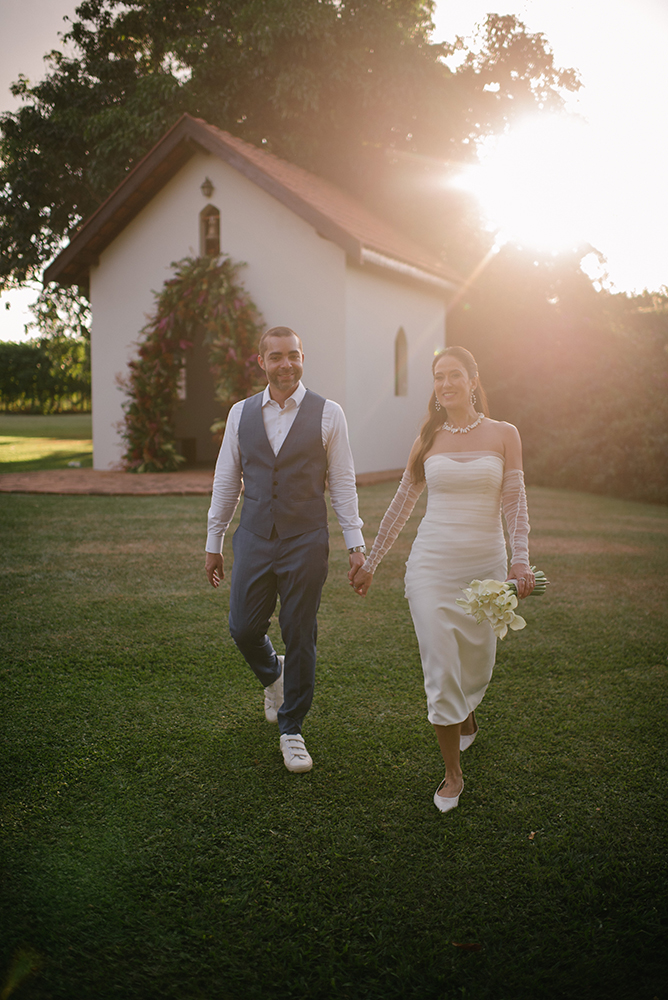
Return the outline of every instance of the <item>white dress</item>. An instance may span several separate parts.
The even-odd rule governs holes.
[[[504,461],[502,455],[492,452],[433,454],[425,462],[428,503],[407,563],[405,588],[420,648],[428,706],[428,717],[431,724],[446,725],[462,723],[481,701],[491,678],[496,653],[496,638],[488,623],[479,624],[455,602],[474,578],[505,580],[507,573],[507,557],[501,517],[501,494],[504,475]]]

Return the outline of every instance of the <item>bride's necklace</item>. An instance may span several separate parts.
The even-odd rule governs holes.
[[[449,424],[447,421],[442,425],[442,429],[447,431],[453,434],[458,433],[464,434],[469,432],[480,424],[484,417],[484,413],[479,413],[475,421],[467,426],[461,427]]]

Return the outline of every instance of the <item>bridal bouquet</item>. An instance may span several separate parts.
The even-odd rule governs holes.
[[[518,604],[517,589],[513,580],[502,582],[489,579],[483,581],[473,580],[469,586],[463,589],[466,598],[456,600],[456,603],[465,609],[467,613],[473,616],[478,624],[488,621],[498,639],[503,639],[509,630],[522,630],[526,625],[526,621],[514,611]],[[542,571],[535,571],[535,587],[531,596],[539,596],[544,594],[549,582]]]

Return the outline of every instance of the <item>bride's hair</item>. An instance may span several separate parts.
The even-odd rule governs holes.
[[[414,483],[421,483],[425,480],[424,459],[432,444],[437,430],[442,426],[448,411],[436,409],[436,395],[433,391],[428,406],[428,412],[420,431],[420,446],[409,467],[409,472]],[[490,416],[486,395],[479,378],[477,364],[472,354],[464,348],[457,346],[452,346],[438,352],[434,357],[432,365],[432,374],[438,361],[445,356],[453,356],[462,363],[471,379],[478,377],[478,384],[475,390],[477,398],[477,406],[486,416]]]

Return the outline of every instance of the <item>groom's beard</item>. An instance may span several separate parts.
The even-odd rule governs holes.
[[[285,393],[295,389],[299,383],[303,373],[303,368],[300,366],[294,368],[289,372],[281,373],[277,372],[267,373],[268,380],[271,386],[281,393]]]

